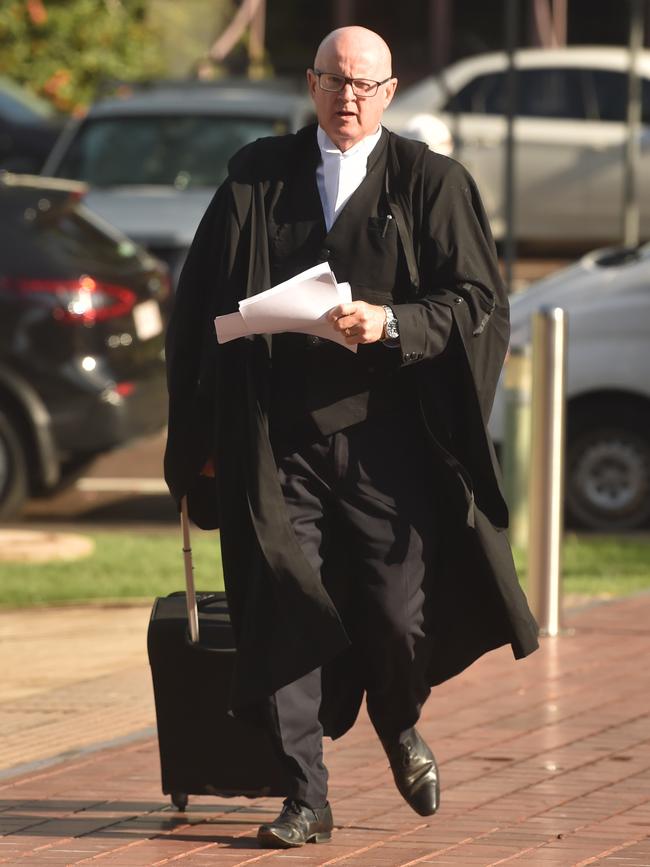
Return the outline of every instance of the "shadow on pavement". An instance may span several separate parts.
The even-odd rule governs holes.
[[[154,837],[158,843],[163,843],[169,834],[170,841],[196,842],[196,836],[185,833],[174,833],[175,829],[190,825],[213,826],[214,833],[202,834],[201,840],[229,848],[244,849],[260,849],[253,834],[268,811],[253,807],[244,807],[218,803],[204,804],[185,813],[176,813],[162,802],[106,801],[96,802],[50,799],[37,800],[29,799],[22,803],[18,800],[0,800],[0,811],[5,818],[9,817],[13,827],[10,832],[10,837],[51,837],[57,833],[54,826],[65,823],[65,834],[70,837],[115,838],[122,840],[145,840]],[[220,833],[219,825],[226,822],[229,827],[240,826],[243,830],[233,835]],[[250,827],[250,837],[245,831]]]

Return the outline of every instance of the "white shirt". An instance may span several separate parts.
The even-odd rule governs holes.
[[[380,125],[377,132],[366,137],[345,152],[341,152],[330,139],[323,129],[319,126],[317,132],[317,139],[321,154],[321,162],[316,171],[316,179],[324,215],[326,228],[328,233],[343,207],[365,178],[367,171],[367,160],[381,137],[382,129]]]

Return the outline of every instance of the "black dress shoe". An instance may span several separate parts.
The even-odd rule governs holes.
[[[298,847],[309,842],[318,843],[330,840],[333,823],[331,809],[328,802],[323,809],[312,809],[297,802],[287,799],[279,816],[272,823],[263,825],[258,829],[257,840],[262,848],[289,848]]]
[[[381,740],[388,757],[396,785],[400,793],[410,806],[421,816],[433,815],[438,809],[440,801],[440,787],[438,770],[434,755],[415,728],[411,728],[395,739],[389,741]]]

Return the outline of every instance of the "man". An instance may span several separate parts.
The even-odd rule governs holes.
[[[345,27],[323,39],[307,77],[319,124],[283,138],[261,140],[239,151],[200,226],[182,276],[168,339],[170,418],[165,476],[176,499],[188,493],[191,514],[201,526],[216,526],[214,482],[206,477],[205,458],[214,457],[224,573],[238,651],[232,702],[235,711],[263,718],[287,773],[287,799],[280,816],[257,832],[262,847],[291,847],[329,839],[333,826],[322,754],[322,733],[338,737],[353,725],[365,690],[369,715],[386,752],[399,791],[418,814],[431,815],[439,806],[439,780],[435,758],[414,727],[431,687],[458,672],[484,652],[509,642],[518,658],[536,649],[536,628],[518,584],[505,535],[507,512],[496,479],[491,445],[485,427],[508,340],[508,311],[487,223],[475,186],[461,165],[386,131],[379,122],[396,89],[388,46],[378,35],[359,27]],[[237,309],[237,302],[327,259],[338,281],[352,284],[353,301],[329,311],[331,328],[359,347],[357,355],[330,341],[298,334],[260,335],[217,346],[211,318]]]

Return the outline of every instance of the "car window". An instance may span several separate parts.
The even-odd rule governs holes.
[[[82,267],[85,261],[89,267],[122,265],[138,256],[138,248],[126,238],[116,240],[84,215],[84,209],[71,200],[68,204],[56,205],[44,213],[31,206],[25,207],[18,203],[10,209],[5,202],[0,208],[3,219],[3,231],[0,235],[0,259],[4,273],[39,272],[44,261],[63,268],[71,262]],[[31,252],[26,257],[26,248]]]
[[[533,117],[567,119],[586,119],[586,113],[583,93],[582,70],[574,68],[521,69],[518,76],[518,115]]]
[[[52,118],[55,113],[49,104],[28,91],[20,87],[8,79],[0,76],[0,116],[5,118],[15,123],[33,123]]]
[[[225,177],[228,160],[242,146],[260,137],[286,132],[288,123],[271,118],[265,119],[213,116],[148,116],[103,118],[84,122],[57,171],[56,175],[85,181],[93,186],[104,187],[123,185],[156,185],[173,186],[179,189],[218,186]]]
[[[622,121],[626,120],[627,102],[627,91],[628,85],[626,73],[595,69],[591,70],[598,101],[599,119],[605,121]]]
[[[628,73],[606,70],[595,69],[590,71],[593,78],[598,104],[598,116],[602,121],[626,122],[627,118],[628,86]],[[642,77],[642,123],[650,123],[650,80]]]
[[[582,69],[565,69],[546,68],[517,70],[517,115],[527,117],[570,119],[584,119],[586,115]],[[504,114],[506,110],[506,72],[502,71],[476,77],[449,101],[446,111],[492,114]]]
[[[502,113],[503,109],[496,106],[504,100],[503,89],[505,85],[505,76],[502,72],[479,75],[471,81],[449,100],[443,110],[450,112],[487,113]]]
[[[117,264],[136,256],[137,250],[134,244],[126,239],[121,243],[117,243],[110,235],[104,232],[91,221],[86,219],[75,206],[58,211],[50,218],[44,217],[36,221],[32,231],[37,235],[39,244],[55,258],[63,257],[78,260],[88,259],[105,264]]]

